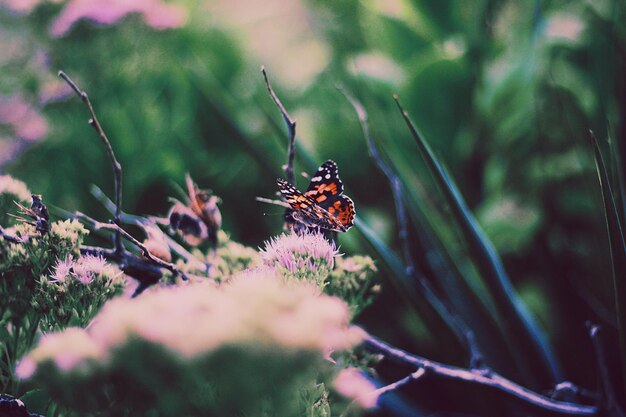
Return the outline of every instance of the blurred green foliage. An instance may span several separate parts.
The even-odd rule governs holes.
[[[407,202],[422,214],[410,220],[417,230],[426,230],[456,279],[446,281],[420,263],[435,288],[459,308],[466,298],[477,298],[477,317],[493,316],[495,311],[463,239],[389,96],[396,91],[410,114],[448,168],[472,210],[501,255],[509,275],[555,347],[566,377],[585,387],[593,387],[595,371],[584,323],[588,319],[615,329],[609,250],[588,134],[590,128],[603,140],[613,174],[621,173],[617,155],[624,159],[626,130],[626,30],[626,5],[618,0],[537,1],[496,0],[431,2],[423,0],[311,0],[304,2],[314,35],[329,52],[325,66],[300,88],[287,88],[273,62],[265,62],[277,93],[299,123],[296,171],[310,171],[329,157],[338,163],[347,192],[355,201],[358,215],[387,246],[398,248],[393,202],[386,180],[370,160],[352,108],[333,87],[338,80],[367,106],[374,135],[405,184]],[[49,3],[22,17],[0,13],[3,30],[27,45],[20,66],[4,66],[0,84],[3,94],[19,90],[33,98],[60,68],[86,90],[124,168],[124,207],[127,212],[163,214],[187,171],[203,187],[210,187],[223,201],[224,229],[246,245],[257,245],[280,229],[282,209],[256,204],[254,196],[272,196],[286,156],[285,130],[257,71],[260,60],[239,27],[220,20],[200,2],[187,1],[190,20],[180,29],[156,31],[133,14],[117,24],[98,26],[82,20],[67,35],[55,39],[46,31],[62,5]],[[51,130],[46,138],[3,169],[22,180],[54,206],[107,217],[105,210],[87,192],[93,182],[112,194],[112,178],[105,153],[87,123],[87,111],[74,97],[43,106]],[[389,274],[380,299],[360,320],[387,339],[442,360],[464,363],[463,350],[438,338],[392,284],[393,274]],[[368,248],[353,230],[340,238],[342,249],[350,253]],[[44,67],[28,66],[37,50],[45,51]],[[284,16],[276,18],[287,34],[290,23]]]

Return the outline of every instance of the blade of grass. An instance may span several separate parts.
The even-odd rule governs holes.
[[[408,114],[398,101],[398,97],[394,95],[396,104],[428,167],[451,209],[467,242],[470,253],[489,289],[499,312],[501,321],[511,345],[516,351],[516,358],[525,360],[527,370],[536,369],[539,377],[527,382],[536,385],[547,380],[552,384],[562,380],[560,369],[550,344],[513,287],[501,261],[492,244],[481,229],[455,184],[411,120]]]
[[[593,132],[590,130],[590,138],[594,151],[597,173],[603,197],[604,212],[608,235],[610,243],[610,251],[612,272],[612,276],[615,298],[615,304],[618,326],[620,344],[622,373],[624,380],[626,381],[626,284],[623,277],[626,277],[626,246],[619,212],[617,208],[615,195],[612,188],[604,159],[602,155],[598,141]]]
[[[418,280],[422,279],[425,283],[417,283],[416,286],[426,286],[428,296],[436,297],[436,303],[443,305],[452,316],[450,320],[455,327],[454,331],[466,345],[471,358],[469,366],[478,365],[484,358],[487,363],[499,370],[513,372],[511,365],[511,357],[502,353],[507,351],[505,342],[493,343],[492,337],[499,334],[497,326],[488,313],[485,307],[457,269],[453,270],[450,260],[442,255],[443,245],[434,246],[433,233],[428,233],[429,225],[424,224],[423,216],[415,214],[419,209],[417,204],[406,204],[406,183],[402,181],[396,167],[388,162],[388,158],[372,134],[369,123],[369,116],[363,104],[352,95],[342,86],[336,87],[352,106],[358,117],[370,156],[375,162],[380,170],[388,179],[394,200],[401,244],[406,264],[406,275]],[[434,277],[441,291],[436,292],[431,288],[430,281],[416,270],[416,264],[425,268],[430,277]],[[489,358],[484,357],[484,347],[489,351]],[[410,230],[417,239],[411,239]],[[413,218],[413,223],[409,222],[409,217]],[[471,322],[474,326],[467,326]]]
[[[612,137],[610,133],[610,125],[606,128],[608,133],[609,151],[611,158],[613,178],[613,184],[616,184],[617,192],[614,194],[616,206],[618,207],[618,212],[619,218],[622,224],[626,221],[626,202],[624,198],[626,195],[626,185],[624,179],[623,170],[624,168],[619,153],[618,145]]]
[[[413,280],[407,274],[407,269],[400,257],[387,245],[377,235],[363,220],[356,218],[355,223],[356,228],[374,250],[377,259],[383,262],[385,267],[391,272],[391,282],[400,296],[404,298],[404,301],[416,311],[428,326],[428,330],[434,335],[442,346],[459,345],[454,347],[462,352],[461,343],[467,335],[458,335],[458,327],[448,309],[438,298],[430,286],[426,285],[423,280]]]

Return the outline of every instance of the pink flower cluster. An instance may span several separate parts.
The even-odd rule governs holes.
[[[132,13],[141,14],[148,25],[156,29],[164,29],[180,27],[186,22],[187,16],[186,11],[179,5],[166,4],[159,0],[72,0],[65,7],[53,23],[50,30],[51,35],[58,37],[65,35],[75,23],[82,19],[87,19],[100,24],[113,24]]]
[[[318,352],[322,356],[333,350],[343,350],[361,341],[363,331],[349,324],[350,316],[348,306],[338,298],[322,295],[311,285],[287,286],[269,271],[266,276],[256,274],[254,279],[238,278],[220,288],[205,283],[157,289],[134,299],[119,298],[109,301],[85,330],[75,328],[44,336],[36,348],[19,365],[18,374],[24,378],[30,377],[36,370],[39,363],[51,361],[63,372],[93,360],[105,366],[119,347],[136,340],[140,340],[162,346],[182,358],[194,358],[209,354],[220,347],[237,345],[244,346],[266,345],[281,349],[299,349]],[[58,265],[56,272],[62,273],[68,266],[63,262]],[[74,347],[68,351],[65,347],[68,343]]]
[[[148,25],[156,29],[176,28],[182,26],[187,20],[187,12],[181,5],[167,4],[160,0],[70,0],[62,10],[60,14],[53,22],[50,31],[51,36],[59,37],[65,35],[75,23],[82,19],[86,19],[101,24],[109,25],[117,22],[129,14],[134,13],[141,14]],[[59,0],[6,0],[6,5],[11,11],[24,14],[30,12],[41,3],[50,2],[59,2]]]

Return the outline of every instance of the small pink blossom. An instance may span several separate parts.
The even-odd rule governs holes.
[[[65,35],[78,20],[87,19],[100,24],[113,24],[132,13],[138,13],[142,15],[148,25],[156,29],[163,29],[181,27],[187,19],[186,11],[180,5],[167,4],[157,0],[72,0],[65,7],[53,23],[50,31],[53,36],[58,37]]]
[[[335,389],[343,396],[352,399],[363,408],[372,408],[376,406],[378,398],[376,387],[366,378],[362,374],[357,368],[345,368],[337,376],[334,382]]]
[[[22,97],[18,95],[13,95],[9,96],[0,96],[0,125],[4,124],[10,127],[14,135],[23,140],[28,141],[35,141],[44,137],[48,131],[48,125],[46,121],[40,113]]]
[[[105,260],[102,256],[88,255],[84,255],[86,256],[81,257],[79,261],[80,265],[85,269],[90,271],[96,274],[101,274],[106,271],[109,267]]]
[[[548,38],[556,38],[571,41],[578,41],[584,29],[584,24],[579,17],[572,15],[561,14],[559,15],[555,15],[548,19],[548,23],[545,29],[545,33]]]
[[[75,263],[71,255],[66,258],[62,260],[58,259],[54,267],[54,271],[51,277],[51,282],[64,282],[67,276],[69,276]]]
[[[110,271],[110,267],[106,262],[104,258],[100,256],[86,255],[80,258],[79,258],[73,266],[73,270],[72,275],[80,282],[85,285],[92,283],[96,275],[101,275]]]
[[[320,233],[306,233],[302,235],[292,234],[283,234],[265,242],[265,247],[259,252],[265,265],[288,273],[288,277],[315,282],[322,287],[328,274],[334,267],[335,258],[338,254],[335,245],[327,240]]]
[[[21,13],[23,14],[31,12],[40,2],[40,0],[6,0],[6,6],[11,10],[17,13]]]

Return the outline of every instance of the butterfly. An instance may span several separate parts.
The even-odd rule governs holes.
[[[286,211],[285,216],[287,225],[297,229],[302,227],[322,229],[331,231],[346,232],[353,224],[355,213],[355,209],[353,201],[343,193],[343,185],[338,176],[338,169],[335,161],[329,160],[321,165],[312,178],[306,192],[302,193],[294,186],[282,178],[277,179],[279,190],[291,208]]]

